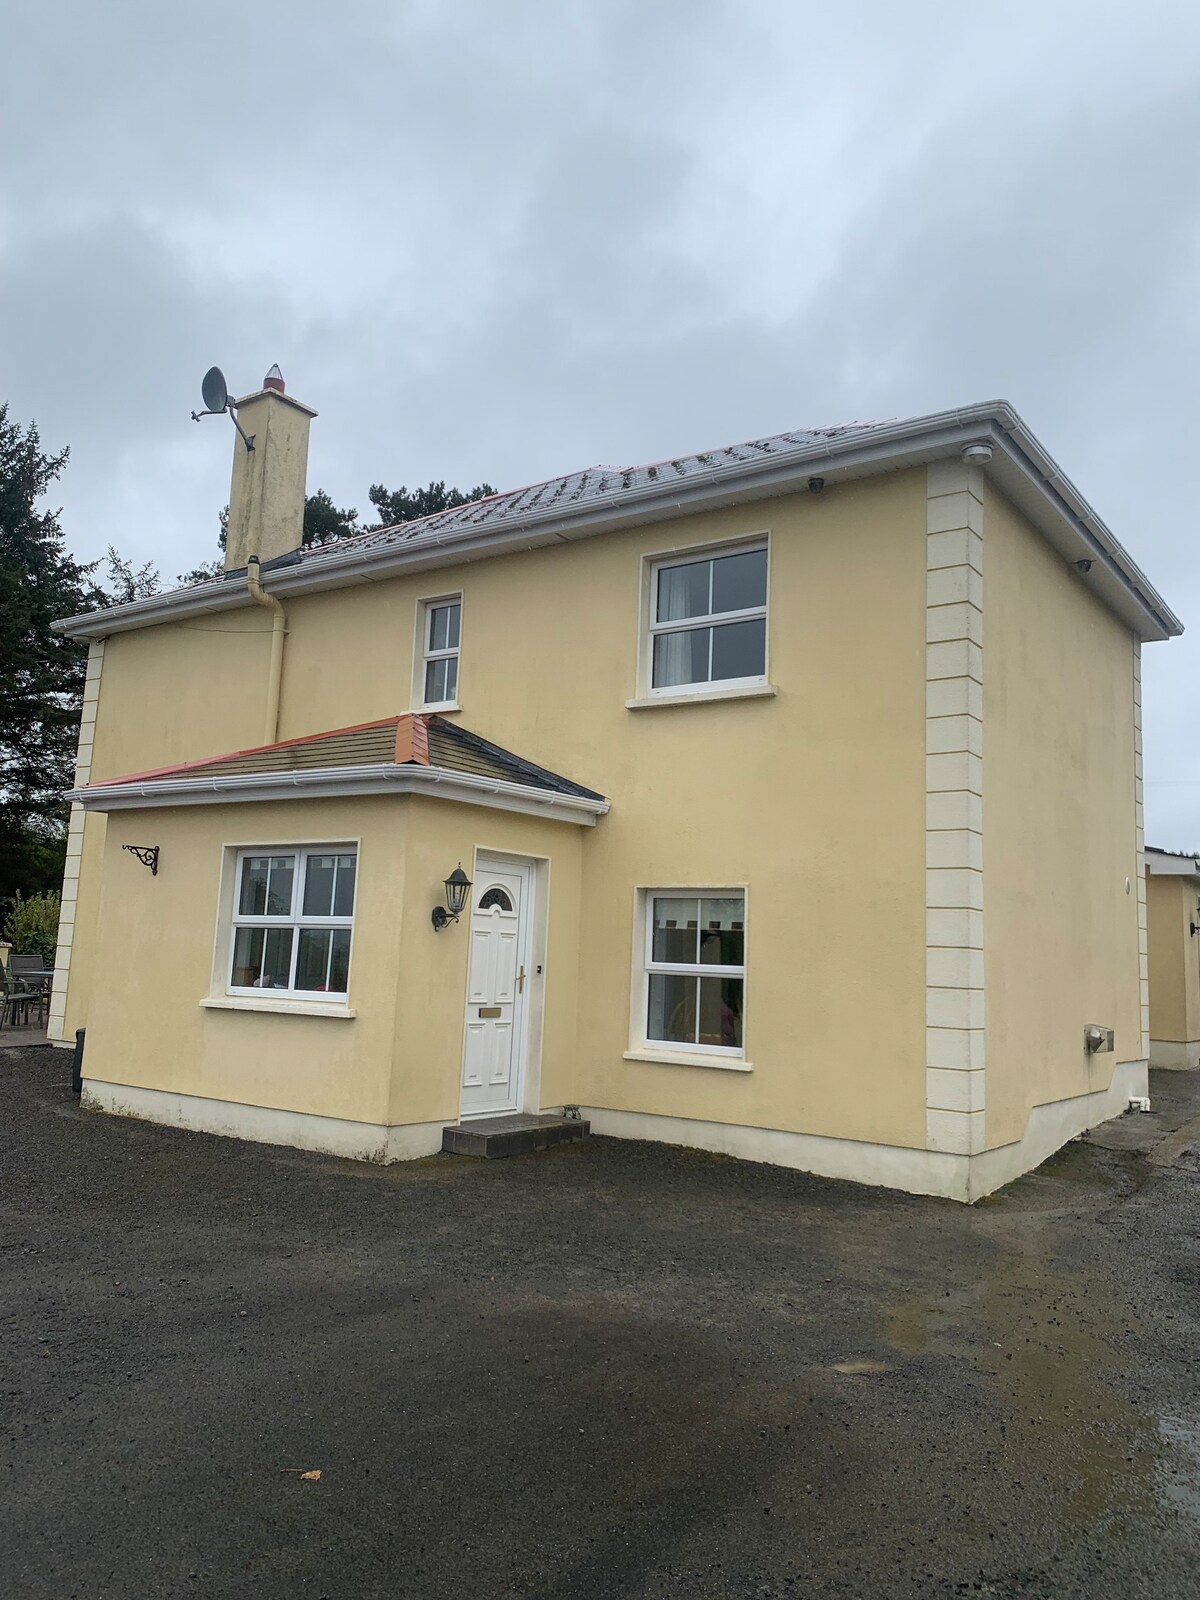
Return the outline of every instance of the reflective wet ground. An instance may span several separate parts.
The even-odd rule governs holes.
[[[702,1154],[601,1140],[488,1164],[447,1157],[382,1169],[79,1114],[68,1095],[69,1056],[36,1050],[5,1054],[0,1143],[0,1313],[5,1355],[0,1382],[0,1594],[15,1596],[540,1596],[1200,1596],[1200,1075],[1159,1074],[1153,1114],[1122,1117],[976,1208],[862,1189]]]

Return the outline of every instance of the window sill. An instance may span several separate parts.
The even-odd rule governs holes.
[[[660,707],[777,696],[777,687],[772,684],[762,684],[723,689],[717,688],[674,694],[663,694],[630,699],[625,702],[626,709],[637,710]]]
[[[242,996],[226,996],[201,999],[199,1003],[202,1008],[209,1009],[271,1013],[299,1016],[353,1019],[357,1014],[355,1010],[345,1005],[326,1003]]]
[[[460,712],[462,708],[461,704],[457,702],[450,703],[434,704],[418,706],[412,714],[423,715],[441,714]]]
[[[753,1070],[752,1064],[740,1058],[676,1051],[662,1051],[646,1048],[623,1052],[623,1060],[668,1065],[693,1066],[740,1072],[749,1072]]]

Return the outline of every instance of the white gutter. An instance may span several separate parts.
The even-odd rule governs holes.
[[[542,546],[794,491],[815,474],[830,484],[952,457],[967,443],[986,440],[1003,446],[1009,473],[986,467],[1008,493],[1003,476],[1027,484],[1025,512],[1068,560],[1103,559],[1095,584],[1107,603],[1144,639],[1163,639],[1182,632],[1182,625],[1111,533],[1005,401],[996,401],[894,423],[774,453],[760,460],[732,462],[676,479],[580,500],[568,511],[557,505],[495,520],[494,524],[413,538],[412,543],[332,545],[292,566],[276,568],[267,573],[272,593],[283,596],[332,589]],[[86,640],[247,604],[242,584],[218,580],[54,623],[55,631]]]
[[[66,798],[88,811],[107,812],[120,810],[387,794],[416,794],[591,826],[610,809],[607,800],[576,796],[433,766],[375,764],[279,772],[226,774],[176,778],[162,777],[86,786],[70,791]]]

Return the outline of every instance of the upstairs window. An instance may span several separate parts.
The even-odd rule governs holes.
[[[357,865],[356,852],[342,845],[304,849],[262,848],[240,852],[235,885],[231,959],[228,988],[233,995],[268,989],[297,999],[347,996]]]
[[[676,692],[708,684],[730,687],[766,682],[767,550],[765,544],[725,551],[709,556],[657,562],[652,571],[650,634],[651,661],[650,693]]]
[[[423,608],[423,653],[420,671],[421,704],[427,708],[449,707],[457,704],[461,617],[461,595],[426,601]]]

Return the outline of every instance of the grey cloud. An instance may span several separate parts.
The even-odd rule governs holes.
[[[0,176],[0,361],[5,399],[74,452],[62,493],[71,541],[89,556],[111,541],[172,573],[208,553],[228,479],[229,441],[187,420],[201,371],[215,359],[240,389],[278,359],[293,390],[322,412],[313,432],[312,482],[362,509],[372,480],[520,483],[597,461],[642,461],[809,422],[901,414],[1003,394],[1017,405],[1186,620],[1200,613],[1188,480],[1200,412],[1196,391],[1200,16],[1167,1],[974,8],[874,3],[838,11],[751,0],[617,0],[592,8],[483,0],[178,6],[57,0],[8,18],[0,87],[0,137],[21,155]],[[1190,638],[1145,652],[1148,826],[1161,843],[1200,843],[1200,773],[1194,700],[1200,645]]]

